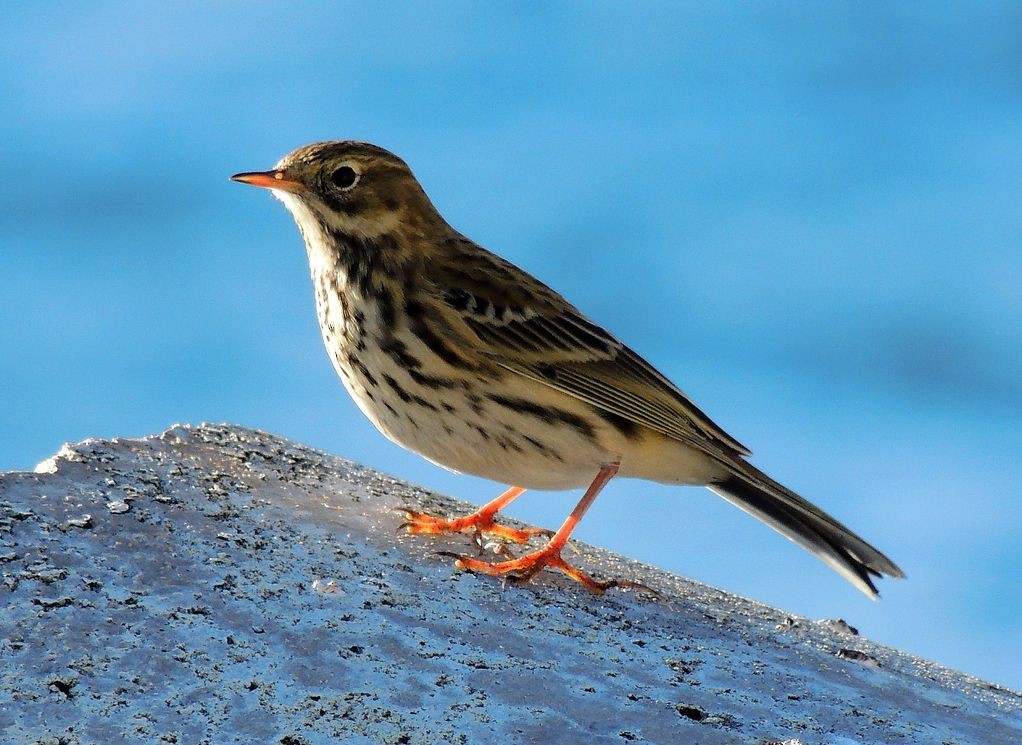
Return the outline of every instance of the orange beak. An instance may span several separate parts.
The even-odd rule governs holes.
[[[248,184],[263,188],[274,189],[295,192],[300,191],[304,188],[302,183],[286,179],[283,171],[266,171],[264,172],[246,172],[233,175],[230,180]]]

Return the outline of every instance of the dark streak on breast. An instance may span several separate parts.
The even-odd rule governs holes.
[[[383,378],[387,384],[399,397],[404,403],[408,403],[412,401],[412,397],[403,387],[398,384],[394,378],[384,373]]]
[[[459,384],[456,380],[426,374],[422,373],[415,369],[410,369],[408,373],[411,379],[418,384],[435,390],[456,388]]]
[[[573,413],[557,407],[541,405],[526,399],[505,396],[497,394],[488,394],[487,398],[497,404],[515,412],[534,416],[549,424],[560,423],[571,427],[587,439],[594,440],[595,433],[592,424],[584,418]]]
[[[358,370],[366,380],[370,386],[375,387],[379,384],[364,363],[353,353],[349,353],[347,356],[347,360],[350,365]]]
[[[379,340],[379,347],[384,353],[389,355],[398,365],[411,370],[419,368],[422,366],[420,361],[409,353],[404,343],[400,340],[391,336]]]
[[[521,435],[525,441],[532,445],[535,449],[543,455],[557,460],[563,462],[563,458],[557,451],[534,438],[528,435]]]
[[[475,369],[478,365],[466,359],[451,348],[446,341],[437,334],[423,318],[409,320],[409,328],[430,351],[450,366],[464,370]]]

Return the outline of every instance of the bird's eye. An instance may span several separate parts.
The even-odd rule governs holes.
[[[360,177],[359,173],[355,171],[352,167],[346,165],[340,167],[333,171],[330,177],[331,182],[340,189],[345,190],[350,189],[356,185]]]

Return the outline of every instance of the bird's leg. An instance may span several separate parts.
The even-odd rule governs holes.
[[[516,529],[494,523],[494,518],[497,512],[505,507],[524,492],[525,488],[511,487],[498,497],[485,505],[475,512],[461,518],[445,519],[411,511],[403,511],[406,521],[399,527],[411,534],[434,534],[468,532],[492,535],[517,543],[525,543],[534,535],[549,535],[550,531],[534,528]]]
[[[455,566],[462,569],[494,575],[508,574],[521,581],[528,580],[545,567],[556,568],[595,593],[600,594],[612,586],[635,586],[636,583],[616,580],[598,581],[563,560],[560,554],[571,534],[602,489],[618,471],[619,464],[610,464],[602,467],[592,483],[571,513],[545,547],[512,560],[491,563],[465,556],[450,554],[456,558]]]

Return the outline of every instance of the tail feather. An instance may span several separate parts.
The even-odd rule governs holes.
[[[871,598],[876,600],[878,592],[872,580],[883,576],[904,577],[903,573],[890,559],[839,522],[745,461],[727,463],[731,475],[717,483],[711,484],[709,488],[741,509],[756,517],[789,539],[801,545]]]

